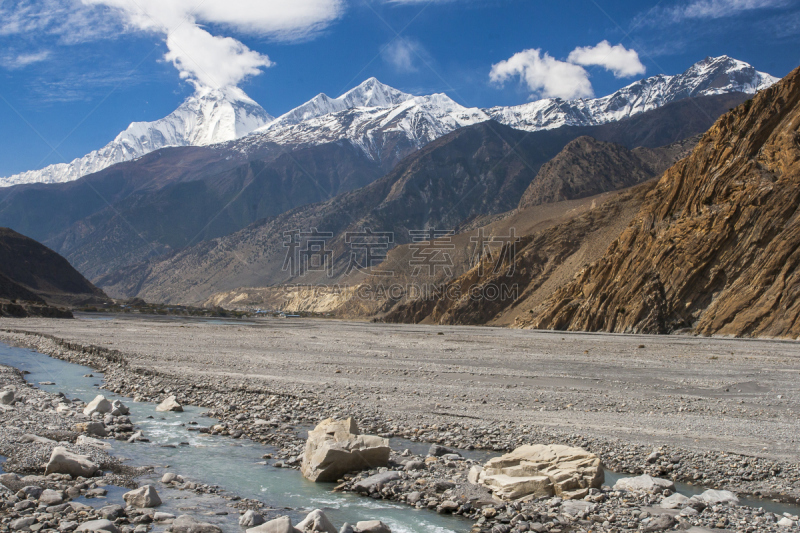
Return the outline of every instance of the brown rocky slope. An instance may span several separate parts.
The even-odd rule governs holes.
[[[524,322],[523,326],[543,329],[665,333],[687,326],[702,334],[797,337],[800,333],[800,216],[800,68],[775,85],[721,118],[701,139],[693,154],[667,171],[647,198],[637,216],[600,259],[581,271],[574,280],[560,288]]]

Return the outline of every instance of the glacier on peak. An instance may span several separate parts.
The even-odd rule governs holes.
[[[54,164],[39,170],[28,171],[5,178],[0,178],[0,186],[9,186],[26,183],[59,183],[72,181],[101,170],[120,162],[132,160],[164,147],[179,146],[207,146],[240,138],[274,119],[269,114],[239,88],[229,87],[218,89],[198,87],[195,93],[186,99],[176,110],[166,117],[152,122],[133,122],[109,144],[69,163]]]

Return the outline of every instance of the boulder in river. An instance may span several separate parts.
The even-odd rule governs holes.
[[[308,480],[319,482],[333,482],[350,472],[387,466],[390,454],[388,439],[375,436],[361,435],[354,420],[350,418],[346,420],[326,419],[313,430],[309,432],[301,468],[303,474]]]
[[[89,435],[103,437],[109,435],[103,423],[96,421],[91,422],[85,422],[79,423],[75,425],[75,431],[79,433],[85,433]]]
[[[306,532],[334,533],[338,533],[337,529],[333,525],[324,513],[321,510],[317,509],[307,515],[304,520],[297,524],[296,529]]]
[[[239,519],[239,526],[246,528],[252,528],[260,525],[264,523],[265,521],[262,515],[253,510],[247,510]]]
[[[45,471],[46,476],[53,473],[64,474],[68,474],[74,477],[82,476],[85,477],[91,477],[100,469],[97,465],[91,461],[88,456],[80,455],[70,452],[65,448],[60,446],[53,449]]]
[[[156,407],[156,411],[161,412],[183,412],[183,408],[180,403],[177,402],[176,396],[172,395],[164,400]]]
[[[246,530],[246,533],[301,533],[299,530],[292,526],[291,519],[287,516],[282,516],[256,527],[252,528]]]
[[[150,485],[144,485],[144,486],[126,493],[123,496],[123,500],[130,506],[140,508],[151,508],[159,506],[163,503],[162,502],[155,488]]]
[[[518,499],[531,495],[538,497],[558,496],[564,499],[578,499],[586,496],[590,488],[600,488],[604,480],[604,471],[599,457],[583,449],[559,445],[524,445],[509,453],[487,462],[479,476],[479,482],[491,490],[498,497],[508,500]]]
[[[116,416],[122,416],[130,414],[129,408],[123,404],[120,400],[114,400],[112,403],[112,409],[110,412],[111,415]]]
[[[719,490],[709,489],[698,495],[692,496],[689,500],[692,502],[702,502],[708,506],[715,505],[722,503],[728,503],[736,505],[739,503],[739,499],[733,492],[725,490]]]
[[[361,521],[357,523],[354,529],[354,533],[391,533],[390,529],[387,525],[382,522],[378,520],[372,520],[368,521]]]
[[[76,532],[86,532],[109,533],[120,533],[120,530],[110,520],[104,519],[99,519],[86,522],[77,527]]]
[[[619,490],[644,492],[656,494],[660,494],[666,490],[675,491],[674,482],[668,479],[656,478],[646,475],[622,478],[617,481],[612,489]]]
[[[217,526],[212,524],[199,521],[188,515],[182,515],[175,519],[172,525],[167,529],[173,533],[222,533],[222,529]]]
[[[95,413],[105,414],[111,412],[113,408],[111,402],[106,399],[103,395],[98,395],[85,407],[83,411],[84,415],[89,416]]]

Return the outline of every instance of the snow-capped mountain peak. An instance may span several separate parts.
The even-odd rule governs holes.
[[[260,132],[294,125],[333,113],[359,108],[387,108],[395,106],[415,97],[383,84],[373,77],[367,80],[336,98],[331,98],[322,92],[307,102],[281,116],[258,130]]]
[[[515,128],[531,131],[556,128],[567,125],[574,126],[590,126],[616,121],[658,108],[672,102],[686,98],[738,92],[752,94],[777,82],[778,78],[759,72],[749,64],[724,56],[704,58],[679,75],[657,75],[637,81],[605,97],[567,101],[560,99],[544,99],[517,106],[492,108],[485,111],[495,120]]]
[[[433,140],[464,126],[488,120],[488,116],[481,109],[463,107],[444,94],[421,96],[410,95],[381,83],[376,78],[371,78],[337,98],[333,99],[321,94],[258,130],[237,144],[245,150],[269,142],[286,145],[314,145],[345,140],[363,150],[367,156],[376,161],[395,161],[409,152],[420,148]]]
[[[120,162],[132,160],[158,149],[173,146],[204,146],[238,139],[274,119],[240,89],[233,87],[214,89],[199,87],[195,93],[184,101],[176,110],[166,117],[152,122],[133,122],[109,144],[69,163],[51,165],[43,169],[31,171],[0,179],[0,186],[8,186],[25,183],[56,183],[72,181]]]

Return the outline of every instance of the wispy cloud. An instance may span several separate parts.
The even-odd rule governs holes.
[[[104,39],[112,38],[124,32],[124,28],[114,19],[108,16],[107,9],[101,7],[85,5],[80,0],[3,0],[0,4],[0,36],[11,36],[24,41],[35,41],[44,35],[56,37],[60,44],[76,44]]]
[[[779,8],[789,5],[791,0],[689,0],[691,1],[656,8],[642,14],[633,21],[635,25],[653,26],[678,23],[689,20],[705,20],[726,18],[737,16],[750,11]]]
[[[381,54],[384,61],[390,65],[396,70],[404,73],[418,71],[417,63],[419,62],[421,57],[424,58],[428,56],[427,52],[424,48],[418,41],[408,38],[397,38],[382,49]]]
[[[134,72],[121,72],[114,70],[105,70],[89,73],[67,73],[57,77],[52,75],[37,77],[28,84],[29,98],[38,105],[59,103],[64,102],[90,101],[99,95],[104,95],[112,88],[122,84],[130,85],[146,81],[140,76],[134,76]]]
[[[4,58],[0,58],[0,65],[7,69],[12,70],[21,69],[33,64],[47,60],[52,53],[48,50],[44,50],[36,52],[8,55]]]

